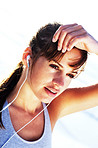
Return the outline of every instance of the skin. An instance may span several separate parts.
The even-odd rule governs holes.
[[[42,102],[47,103],[51,102],[52,103],[48,106],[48,110],[50,118],[52,131],[54,127],[56,122],[59,118],[71,113],[79,111],[93,107],[98,105],[98,84],[91,86],[83,88],[77,88],[67,89],[67,88],[71,81],[70,75],[76,75],[76,73],[73,73],[73,68],[68,65],[70,64],[74,64],[80,60],[81,56],[80,51],[75,48],[72,47],[76,46],[78,48],[91,52],[98,54],[98,45],[97,41],[86,32],[82,26],[76,24],[72,24],[70,25],[65,25],[60,27],[56,32],[53,37],[53,42],[57,41],[58,39],[58,50],[63,50],[61,51],[66,53],[65,54],[61,61],[58,63],[54,61],[48,61],[44,57],[40,57],[35,64],[32,70],[31,65],[32,65],[32,61],[31,57],[29,60],[30,68],[29,66],[29,71],[27,79],[20,92],[17,98],[14,102],[9,108],[9,110],[13,126],[16,131],[29,121],[38,113],[43,109]],[[23,138],[27,140],[35,140],[41,137],[42,134],[44,129],[44,114],[42,113],[33,121],[26,127],[21,131],[18,134]],[[23,54],[23,58],[22,59],[25,66],[25,68],[21,77],[16,87],[12,93],[10,95],[8,99],[8,103],[12,101],[16,95],[18,90],[26,76],[26,71],[28,67],[27,64],[27,56],[31,54],[31,50],[29,46],[24,52]]]
[[[59,51],[62,50],[62,52],[66,52],[66,50],[70,51],[74,46],[80,49],[85,50],[91,53],[94,53],[98,55],[98,42],[85,30],[82,26],[75,23],[75,24],[64,25],[60,26],[56,32],[55,33],[53,37],[52,41],[55,42],[58,40],[58,49]]]
[[[28,80],[30,86],[36,97],[41,101],[45,103],[48,103],[59,95],[67,88],[71,81],[72,80],[68,74],[72,74],[73,76],[77,75],[74,73],[72,73],[73,69],[73,68],[69,66],[69,64],[73,64],[78,62],[80,60],[81,56],[80,51],[75,48],[70,52],[67,52],[59,63],[59,64],[55,61],[50,61],[50,62],[44,57],[40,57],[36,63],[32,70],[32,74],[30,76],[30,80]],[[46,89],[45,88],[49,89],[49,90],[54,92],[54,94],[53,96],[46,93]],[[56,92],[56,96],[55,94]]]

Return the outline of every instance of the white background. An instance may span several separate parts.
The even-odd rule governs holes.
[[[81,0],[83,1],[75,0],[47,0],[35,0],[37,1],[29,0],[0,0],[0,81],[5,77],[6,77],[10,74],[17,64],[21,59],[23,51],[28,45],[32,37],[37,31],[41,27],[48,23],[59,22],[64,24],[75,23],[82,24],[85,29],[97,39],[98,39],[98,0]],[[56,125],[53,134],[53,148],[61,148],[59,147],[66,148],[98,148],[98,107],[96,107],[91,109],[77,113],[72,114],[65,117],[59,120]],[[98,83],[98,56],[94,55],[95,54],[90,54],[85,70],[75,81],[74,79],[72,83],[69,87],[87,86],[93,84]]]

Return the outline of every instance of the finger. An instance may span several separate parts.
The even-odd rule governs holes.
[[[58,46],[57,50],[60,51],[62,48],[63,42],[65,37],[67,33],[67,32],[64,31],[66,30],[62,30],[61,34],[59,36]]]
[[[67,48],[69,48],[70,43],[72,48],[72,44],[71,43],[72,43],[72,41],[76,38],[78,38],[78,36],[80,37],[81,35],[85,34],[86,32],[84,29],[80,29],[80,30],[75,31],[68,34],[67,34],[66,38],[64,39],[63,46],[62,46],[63,52],[64,52],[64,49],[67,49],[68,50]],[[69,50],[70,50],[70,49]]]
[[[75,25],[73,28],[73,26],[66,28],[65,28],[62,30],[61,31],[60,35],[59,35],[58,48],[59,51],[64,48],[63,52],[64,51],[66,51],[66,49],[67,48],[63,47],[64,38],[65,39],[67,35],[68,34],[72,32],[76,31],[82,28],[83,27],[79,25]],[[66,44],[65,42],[64,46]]]
[[[59,38],[59,36],[62,30],[72,26],[78,25],[75,23],[74,24],[62,25],[60,26],[54,34],[52,40],[54,42],[56,42]]]
[[[66,38],[68,38],[70,36],[69,40],[71,37],[71,36],[77,32],[82,29],[84,28],[80,25],[74,25],[76,26],[72,26],[62,30],[60,35],[59,36],[58,46],[58,50],[59,50],[63,49],[61,50],[65,52],[67,47],[67,44],[68,42]],[[72,35],[71,35],[71,34],[72,34]]]
[[[69,52],[74,46],[77,47],[79,49],[85,50],[85,45],[84,41],[87,36],[87,33],[83,34],[81,34],[81,35],[76,37],[72,40],[70,42],[67,49]]]

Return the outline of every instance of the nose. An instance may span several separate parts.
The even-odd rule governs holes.
[[[52,81],[55,86],[55,87],[60,88],[58,87],[63,87],[64,85],[64,80],[63,76],[57,76],[59,77],[55,77]]]

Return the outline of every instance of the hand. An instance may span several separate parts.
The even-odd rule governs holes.
[[[58,48],[59,52],[61,49],[63,53],[67,51],[65,50],[70,51],[74,46],[76,47],[83,50],[87,50],[86,51],[98,54],[98,42],[88,33],[87,32],[81,25],[75,24],[71,24],[67,25],[64,25],[60,26],[56,32],[55,33],[53,37],[53,40],[51,41],[56,42],[58,39]]]

